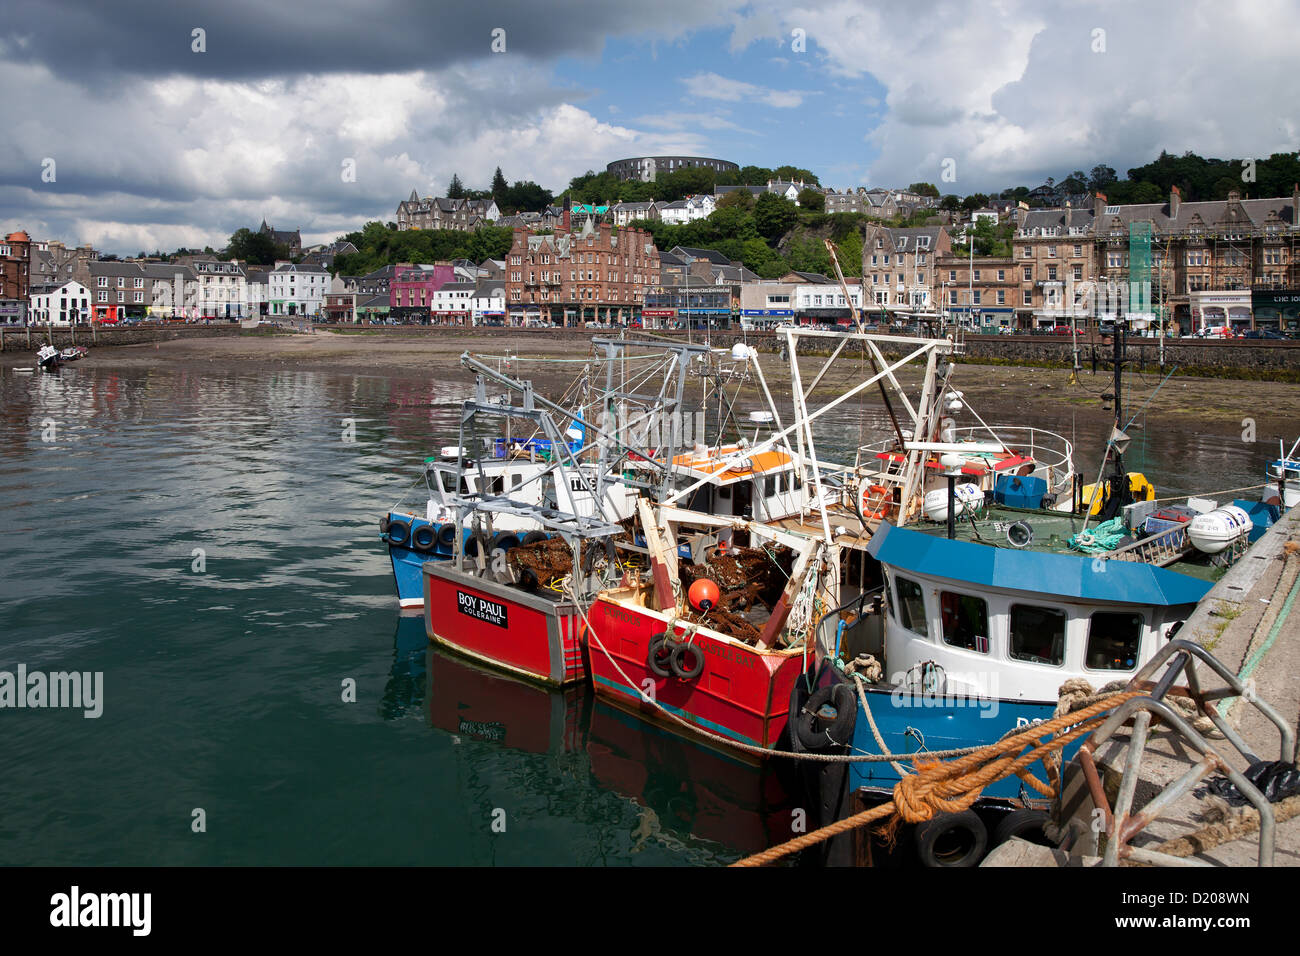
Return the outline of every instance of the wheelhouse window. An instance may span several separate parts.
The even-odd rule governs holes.
[[[897,617],[901,625],[908,630],[918,634],[928,635],[928,630],[923,591],[918,583],[899,576],[894,584],[897,597]]]
[[[1087,668],[1098,670],[1133,670],[1137,663],[1144,619],[1139,615],[1130,613],[1098,612],[1091,615],[1085,664]]]
[[[1059,666],[1064,663],[1066,612],[1057,609],[1035,606],[1012,604],[1010,611],[1010,657],[1015,660]]]
[[[987,603],[983,599],[968,595],[945,591],[940,593],[940,606],[944,641],[949,645],[982,653],[988,653],[989,648]]]

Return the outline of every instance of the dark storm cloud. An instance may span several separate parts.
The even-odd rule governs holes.
[[[0,32],[10,62],[45,64],[62,76],[99,79],[176,74],[238,80],[305,73],[348,72],[369,73],[431,70],[490,57],[494,29],[505,29],[506,53],[548,59],[566,55],[598,55],[608,35],[650,31],[667,36],[725,14],[691,0],[663,0],[653,6],[571,0],[548,2],[420,2],[416,0],[274,4],[244,0],[171,6],[152,0],[64,0],[53,10],[48,0],[13,0],[7,6]],[[206,53],[192,52],[192,30],[205,30]]]

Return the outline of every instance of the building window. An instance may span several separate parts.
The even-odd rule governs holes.
[[[1025,306],[1032,306],[1032,290],[1024,290],[1022,296],[1022,304]]]
[[[1001,282],[1005,280],[1005,270],[999,269],[997,272],[997,281]]]
[[[106,276],[97,277],[97,288],[108,288],[108,280]]]
[[[1031,267],[1023,267],[1023,281],[1031,281],[1032,277],[1032,272]]]
[[[996,295],[996,301],[998,305],[1005,305],[1005,290],[997,290]]]
[[[1066,623],[1066,612],[1057,609],[1034,606],[1013,604],[1010,610],[1010,655],[1011,659],[1055,666],[1063,666]]]
[[[982,598],[943,590],[940,594],[940,603],[943,639],[948,645],[987,654],[989,649],[987,604]]]
[[[973,296],[972,305],[981,305],[981,290],[973,290]]]
[[[956,282],[956,270],[949,270],[949,282]]]
[[[978,282],[981,278],[981,270],[975,269],[973,272],[973,281]]]
[[[1077,244],[1073,248],[1073,257],[1077,258],[1082,257],[1082,246]]]

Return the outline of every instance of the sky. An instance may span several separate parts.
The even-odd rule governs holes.
[[[409,192],[442,196],[454,172],[469,188],[486,188],[498,164],[509,181],[533,180],[558,193],[574,177],[623,157],[686,153],[769,167],[787,164],[809,169],[826,185],[903,187],[921,180],[960,195],[1044,182],[1103,162],[1124,173],[1166,151],[1239,159],[1300,149],[1300,3],[1295,0],[1187,0],[1143,3],[1065,0],[910,0],[906,4],[840,0],[656,0],[655,4],[599,0],[449,3],[438,0],[316,0],[311,5],[250,2],[157,4],[155,0],[7,0],[0,41],[0,227],[123,255],[182,246],[221,248],[241,226],[301,230],[305,243],[327,242],[374,219],[388,222]]]

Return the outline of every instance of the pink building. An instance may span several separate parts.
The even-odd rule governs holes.
[[[422,264],[400,263],[395,268],[394,275],[390,285],[390,317],[428,323],[434,293],[455,279],[454,267],[450,263]]]

